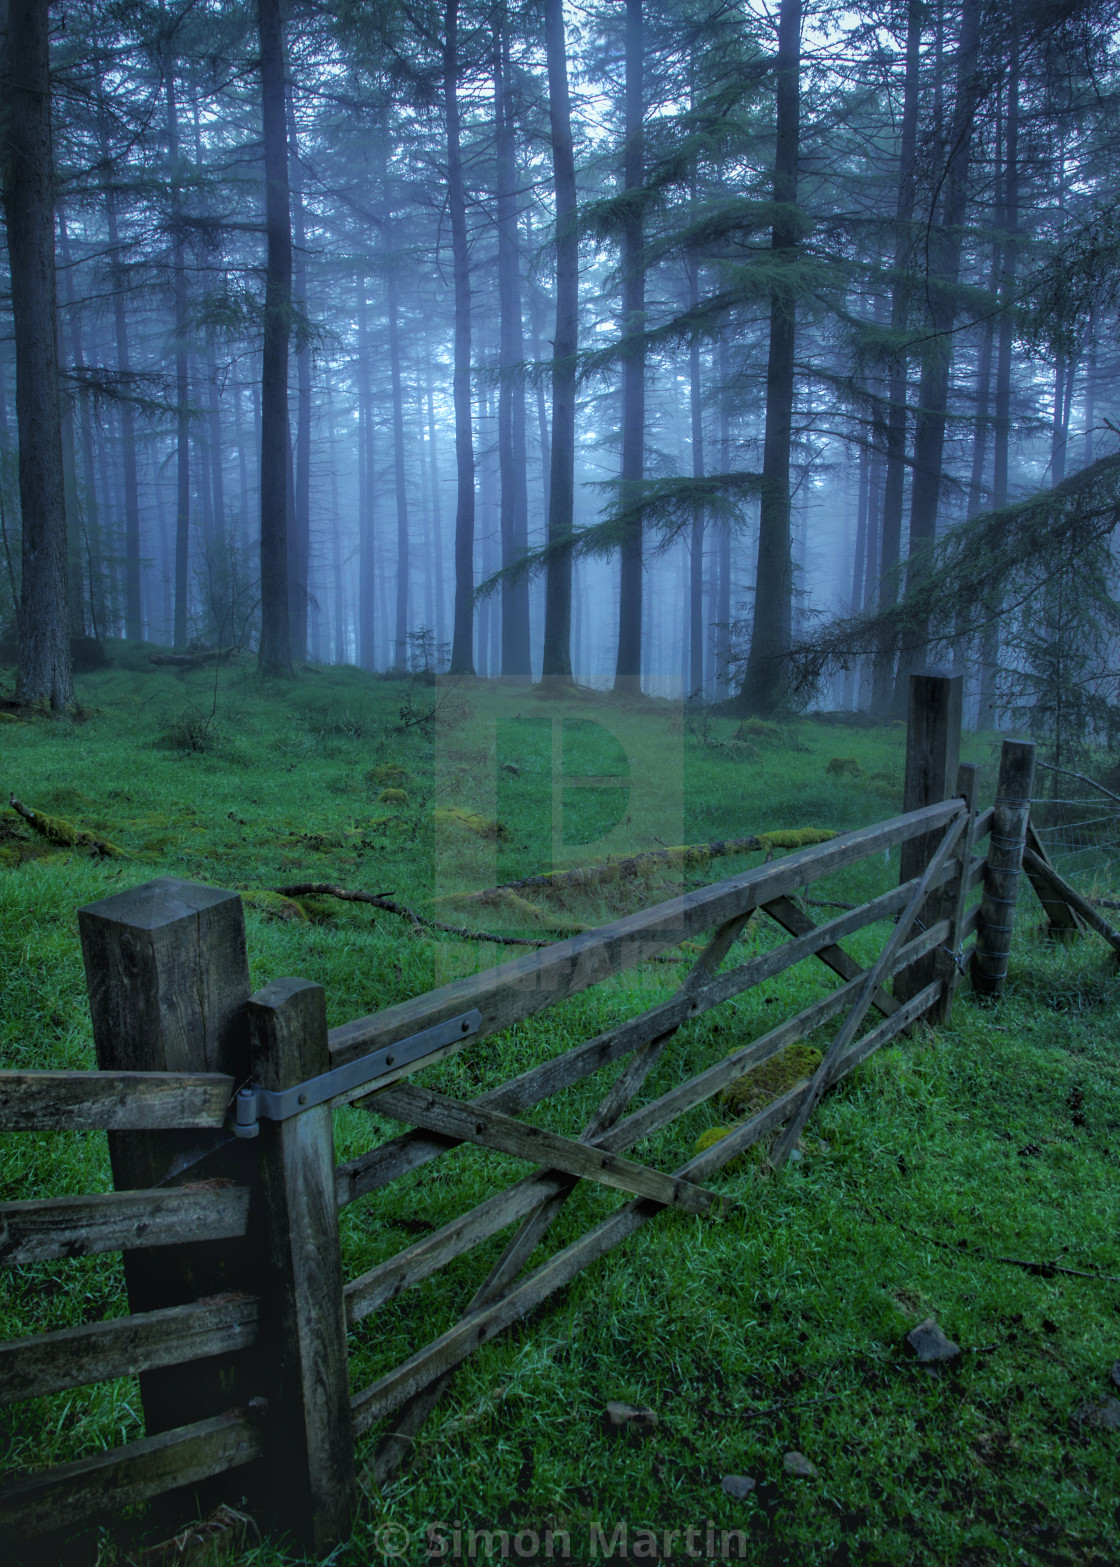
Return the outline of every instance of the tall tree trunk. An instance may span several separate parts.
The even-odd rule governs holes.
[[[528,502],[525,431],[524,338],[517,213],[517,176],[514,110],[509,88],[508,23],[494,29],[494,100],[496,151],[496,195],[498,236],[499,352],[499,437],[501,566],[506,571],[526,555],[528,539]],[[512,581],[504,576],[501,591],[501,675],[526,684],[531,677],[530,652],[529,584],[527,577]]]
[[[459,52],[458,43],[458,0],[446,0],[443,78],[448,160],[448,202],[452,239],[454,302],[454,347],[453,392],[457,480],[457,498],[454,551],[455,582],[451,674],[474,673],[472,641],[474,576],[475,486],[471,384],[471,290],[458,95]]]
[[[556,316],[552,362],[552,418],[547,533],[550,550],[546,575],[542,680],[572,681],[571,638],[572,575],[571,539],[573,532],[576,384],[578,340],[578,250],[576,184],[562,0],[545,0],[545,26],[556,219]]]
[[[702,700],[705,694],[704,661],[703,611],[705,514],[703,507],[698,504],[693,507],[690,536],[689,569],[689,651],[686,695],[696,695]],[[689,365],[689,384],[692,472],[694,479],[702,479],[705,475],[699,338],[694,338],[690,346]],[[693,257],[688,264],[689,308],[694,311],[699,304],[699,260]]]
[[[944,442],[961,258],[973,124],[982,84],[978,69],[981,11],[980,0],[964,0],[957,51],[955,100],[950,125],[942,207],[931,245],[932,270],[928,283],[928,327],[915,423],[914,462],[910,517],[908,587],[921,582],[929,571],[929,554],[935,541],[942,483]],[[903,649],[896,681],[894,703],[897,711],[904,703],[909,673],[928,638],[928,628],[920,628],[917,638]]]
[[[174,54],[168,36],[163,49],[166,96],[172,237],[172,271],[176,405],[176,517],[174,551],[174,606],[172,639],[175,647],[184,648],[187,640],[189,590],[190,470],[189,444],[190,428],[188,347],[187,340],[187,279],[180,181],[180,148]]]
[[[83,483],[79,488],[75,465],[73,477],[73,511],[68,523],[72,565],[79,582],[84,575],[87,584],[90,626],[93,636],[100,640],[107,631],[107,603],[95,466],[93,433],[88,391],[83,383],[86,366],[80,310],[75,291],[73,260],[65,214],[58,210],[58,237],[65,278],[65,300],[71,362],[74,370],[74,392],[66,399],[71,439],[77,424],[77,448],[81,451]],[[74,606],[72,589],[71,611]]]
[[[715,645],[716,694],[725,698],[730,690],[731,621],[732,615],[732,563],[730,526],[725,522],[719,526],[719,578],[717,616],[718,632]],[[721,473],[731,472],[731,443],[728,333],[724,331],[720,336],[718,351],[720,396],[719,405],[719,463]]]
[[[644,37],[642,0],[625,0],[625,134],[623,190],[634,194],[624,221],[622,240],[622,448],[619,499],[624,508],[638,503],[644,471],[645,410],[645,363],[644,330],[645,302],[644,223],[637,195],[644,181],[643,94]],[[641,687],[642,611],[642,524],[636,519],[629,523],[621,548],[619,596],[619,630],[614,691],[620,694],[639,694]]]
[[[992,507],[998,509],[1007,503],[1009,487],[1009,455],[1014,325],[1013,315],[1018,257],[1019,185],[1018,154],[1019,113],[1019,43],[1017,30],[1013,30],[1008,68],[1008,100],[1005,135],[1002,226],[1003,234],[1000,315],[996,362],[993,439]],[[982,636],[978,728],[998,727],[999,625],[995,617],[1000,606],[994,602],[988,606],[989,622]]]
[[[105,212],[113,302],[119,402],[120,433],[125,521],[124,548],[125,595],[125,636],[132,641],[143,637],[141,579],[141,542],[135,423],[132,404],[131,369],[125,304],[126,282],[119,231],[117,193],[108,177],[105,190]],[[102,112],[97,121],[102,162],[108,167],[110,152],[106,117]]]
[[[293,659],[301,663],[307,658],[310,563],[310,483],[312,404],[311,359],[305,328],[297,337],[296,360],[297,401],[293,504],[289,508],[292,526],[288,549],[290,642]],[[291,90],[286,97],[291,187],[293,253],[292,278],[295,312],[306,321],[308,311],[306,225],[303,197],[303,180]]]
[[[757,564],[751,644],[738,706],[744,710],[770,713],[783,707],[788,695],[787,657],[792,596],[790,462],[792,434],[796,308],[795,285],[776,282],[771,294],[770,331],[766,392],[766,413]],[[776,262],[793,268],[797,263],[799,223],[796,209],[800,116],[800,68],[801,0],[781,0],[776,68],[776,148],[773,191],[775,215],[772,231],[772,251]]]
[[[16,357],[16,403],[19,438],[19,481],[22,521],[22,568],[16,697],[23,704],[49,706],[55,713],[68,711],[75,703],[70,659],[66,516],[63,480],[56,303],[53,189],[54,176],[50,105],[48,0],[9,0],[7,52],[4,92],[7,123],[3,162],[4,199]]]
[[[287,383],[292,289],[292,251],[284,74],[283,30],[279,0],[258,0],[264,153],[267,254],[261,389],[261,637],[257,667],[263,676],[291,675],[288,569],[288,473],[290,438]]]
[[[891,313],[892,336],[897,343],[907,329],[913,284],[911,275],[912,229],[916,187],[915,174],[923,12],[922,0],[908,0],[905,68],[900,142]],[[880,611],[892,608],[897,598],[906,469],[907,405],[908,377],[906,351],[896,346],[889,366],[886,462],[880,552],[869,557],[867,581],[877,583],[875,605]],[[892,692],[895,644],[892,638],[882,638],[872,660],[871,712],[881,717],[888,709]]]
[[[357,384],[358,400],[358,523],[359,591],[356,619],[358,664],[362,669],[373,670],[377,667],[376,646],[376,577],[374,519],[374,426],[369,374],[370,355],[365,275],[359,270],[357,278],[358,297],[357,306],[358,341]]]
[[[437,647],[445,642],[445,595],[444,546],[435,420],[431,362],[429,357],[425,385],[432,514],[434,545],[434,566],[436,591],[435,604],[435,627]]]

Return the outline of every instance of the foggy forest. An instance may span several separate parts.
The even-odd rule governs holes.
[[[0,629],[25,703],[70,704],[69,655],[93,659],[106,638],[138,639],[172,651],[247,649],[270,675],[310,662],[578,684],[774,712],[796,705],[899,712],[909,669],[941,660],[968,668],[968,717],[977,728],[1031,720],[1040,734],[1105,732],[1112,721],[1114,426],[1116,40],[1111,6],[1074,0],[866,6],[706,4],[543,7],[261,4],[11,4],[5,187],[11,328],[0,337]]]
[[[1120,0],[47,0],[0,0],[0,1548],[4,1567],[348,1567],[502,1560],[824,1567],[1115,1567],[1120,1519],[1120,982]]]

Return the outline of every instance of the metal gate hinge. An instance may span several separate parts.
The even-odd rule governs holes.
[[[266,1090],[253,1083],[239,1091],[234,1102],[234,1133],[241,1138],[255,1138],[259,1132],[259,1121],[263,1118],[278,1122],[355,1090],[374,1091],[378,1079],[436,1050],[477,1033],[482,1023],[481,1011],[475,1009],[427,1028],[305,1082],[280,1091]]]

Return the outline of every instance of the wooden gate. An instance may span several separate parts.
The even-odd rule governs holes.
[[[945,1018],[981,924],[980,968],[993,972],[1007,909],[967,907],[986,865],[974,848],[996,820],[1003,859],[1014,852],[1015,809],[1034,748],[1007,745],[995,810],[976,813],[974,768],[956,768],[951,725],[942,713],[928,733],[912,722],[907,789],[929,800],[895,818],[815,845],[328,1032],[322,987],[285,979],[249,996],[241,903],[236,895],[181,882],[154,882],[80,912],[99,1065],[98,1073],[0,1073],[0,1128],[98,1128],[110,1132],[114,1193],[0,1205],[0,1257],[9,1265],[124,1249],[130,1316],[0,1346],[0,1398],[15,1399],[138,1372],[148,1435],[142,1441],[25,1479],[0,1494],[0,1527],[28,1539],[232,1470],[267,1520],[320,1551],[347,1532],[356,1500],[355,1440],[380,1427],[363,1479],[382,1484],[396,1469],[457,1365],[669,1206],[706,1215],[727,1201],[709,1182],[725,1164],[780,1127],[769,1158],[780,1166],[825,1091],[916,1020]],[[708,939],[674,995],[469,1101],[406,1079],[577,993],[706,935]],[[343,1281],[337,1213],[466,1142],[526,1160],[532,1171],[355,1279]],[[440,1335],[351,1394],[346,1333],[403,1292],[511,1226],[513,1234],[461,1315]],[[683,1026],[747,990],[808,959],[827,965],[840,982],[820,1000],[651,1099],[641,1090]],[[667,1172],[630,1157],[633,1148],[789,1045],[827,1026],[832,1032],[817,1071],[678,1168]],[[901,845],[902,884],[817,926],[798,896],[823,877]],[[526,1263],[582,1180],[623,1193],[626,1202],[528,1273]],[[616,1062],[615,1081],[576,1138],[528,1122],[525,1113]],[[331,1110],[358,1101],[407,1129],[350,1162],[335,1166]],[[758,910],[789,939],[727,968],[737,937]],[[877,959],[865,970],[839,943],[877,921],[894,921]]]

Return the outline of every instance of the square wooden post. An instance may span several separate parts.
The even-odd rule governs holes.
[[[250,991],[242,904],[236,893],[165,877],[122,892],[79,910],[79,928],[99,1067],[104,1070],[222,1072],[242,1081],[248,1070],[248,1045],[245,1008]],[[110,1132],[109,1147],[114,1184],[118,1191],[223,1179],[245,1184],[252,1169],[252,1157],[224,1131]],[[123,1257],[130,1312],[142,1313],[229,1291],[253,1289],[244,1240],[231,1240],[125,1251]],[[247,1401],[257,1390],[245,1381],[250,1368],[243,1351],[142,1373],[139,1380],[148,1436],[212,1416]]]
[[[265,1271],[261,1282],[260,1365],[267,1382],[269,1417],[264,1426],[264,1503],[273,1521],[319,1556],[350,1532],[356,1497],[353,1430],[349,1396],[347,1349],[331,1107],[323,1103],[278,1122],[263,1120],[255,1143],[259,1156],[261,1245]],[[330,1070],[324,990],[303,979],[281,979],[254,994],[248,1006],[253,1079],[262,1090],[283,1091]]]
[[[959,763],[962,710],[963,676],[939,670],[929,670],[910,675],[903,808],[906,813],[944,800],[954,795]],[[936,850],[941,833],[925,834],[903,843],[900,856],[900,882],[904,883],[920,875]],[[893,987],[895,998],[904,1003],[933,980],[935,969],[935,954],[930,954],[896,974]],[[925,927],[940,917],[942,894],[936,890],[927,901],[919,919]]]

